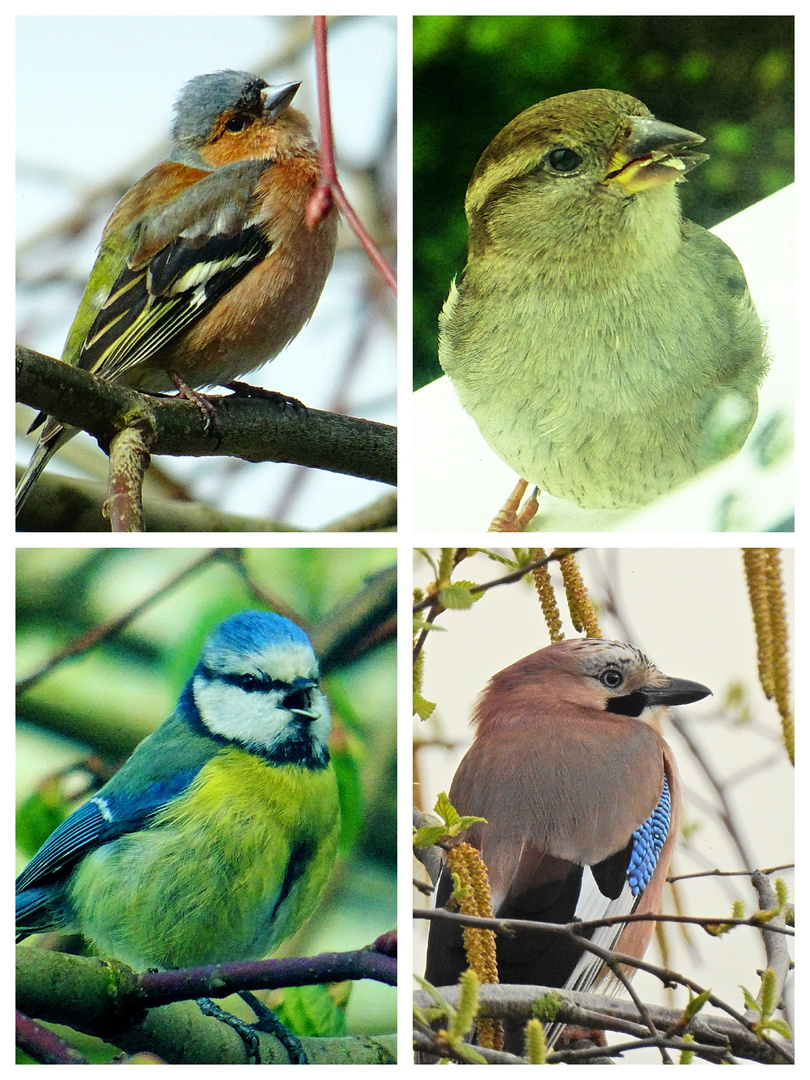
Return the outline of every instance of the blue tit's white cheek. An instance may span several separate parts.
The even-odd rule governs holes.
[[[237,686],[217,679],[209,680],[199,677],[194,680],[194,698],[204,724],[211,732],[227,739],[268,749],[278,744],[282,740],[291,720],[291,713],[279,706],[284,694],[279,690],[247,692]]]
[[[321,750],[325,747],[331,724],[329,709],[325,697],[317,688],[310,688],[307,712],[316,714],[314,719],[301,717],[284,704],[289,692],[278,689],[245,691],[240,687],[222,680],[197,677],[194,681],[194,698],[202,720],[209,731],[232,741],[272,753],[291,740],[308,739]]]

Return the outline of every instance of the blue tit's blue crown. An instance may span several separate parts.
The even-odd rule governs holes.
[[[214,124],[219,116],[227,110],[239,110],[261,114],[264,106],[262,92],[268,85],[264,79],[248,72],[231,70],[225,70],[198,76],[190,80],[183,88],[175,107],[175,116],[172,127],[172,139],[175,147],[199,147],[207,142]]]
[[[307,635],[296,625],[286,618],[271,612],[250,610],[228,618],[211,632],[202,649],[200,660],[209,671],[218,674],[239,674],[246,671],[245,663],[253,661],[258,665],[254,674],[272,674],[263,665],[267,654],[273,654],[274,660],[289,652],[296,655],[303,670],[273,673],[278,678],[290,682],[297,677],[312,677],[317,675],[317,662]]]

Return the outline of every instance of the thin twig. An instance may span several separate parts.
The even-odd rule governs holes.
[[[469,591],[471,595],[477,595],[499,586],[510,584],[522,578],[537,568],[552,562],[556,562],[570,554],[583,550],[581,547],[560,549],[526,564],[501,577],[479,585],[470,586]],[[431,605],[434,601],[433,597],[429,597],[413,605],[413,611],[417,612]]]
[[[326,16],[313,16],[321,148],[320,152],[321,180],[311,198],[307,213],[307,223],[311,228],[328,212],[334,199],[347,222],[371,260],[396,296],[397,284],[395,273],[376,245],[358,217],[346,196],[338,179],[335,160],[329,88],[326,37]]]

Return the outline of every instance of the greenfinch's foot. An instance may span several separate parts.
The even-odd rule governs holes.
[[[490,524],[488,531],[493,532],[523,532],[529,523],[538,512],[539,505],[538,501],[539,489],[535,487],[526,503],[520,508],[521,501],[528,487],[528,481],[521,479],[515,487],[501,509]]]

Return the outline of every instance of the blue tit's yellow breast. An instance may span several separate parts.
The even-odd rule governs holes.
[[[336,853],[339,825],[337,786],[332,768],[313,770],[293,765],[274,766],[245,751],[227,748],[210,759],[183,795],[169,803],[146,830],[128,835],[88,857],[74,876],[73,897],[85,931],[105,951],[135,966],[187,966],[264,957],[301,926],[315,908],[327,882]]]

